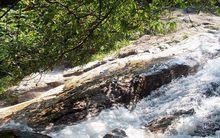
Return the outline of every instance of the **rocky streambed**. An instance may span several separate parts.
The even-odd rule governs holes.
[[[101,61],[93,62],[81,67],[77,67],[62,71],[58,70],[49,75],[49,79],[52,75],[53,81],[43,81],[41,87],[37,87],[29,83],[27,91],[21,87],[10,89],[14,91],[22,92],[19,104],[0,109],[0,117],[1,131],[0,136],[8,135],[13,136],[45,137],[64,138],[74,137],[78,138],[97,137],[141,137],[191,137],[196,136],[201,137],[203,136],[218,137],[220,128],[219,121],[219,98],[220,74],[219,70],[220,66],[220,32],[212,29],[205,29],[204,31],[175,44],[175,46],[161,44],[157,47],[147,46],[147,43],[140,43],[144,46],[135,50],[132,48],[127,51],[123,51],[115,56],[111,56]],[[44,92],[31,100],[27,101],[23,95],[32,93],[33,91]]]
[[[196,74],[174,80],[170,84],[162,86],[162,87],[152,92],[152,94],[138,102],[133,110],[130,110],[122,106],[102,111],[98,116],[87,120],[77,124],[66,127],[60,131],[50,133],[51,136],[56,137],[69,137],[73,136],[80,137],[111,137],[115,136],[126,137],[138,137],[142,138],[155,137],[194,137],[219,137],[220,124],[219,123],[219,93],[220,87],[219,74],[220,57],[215,59],[211,60],[199,71]]]

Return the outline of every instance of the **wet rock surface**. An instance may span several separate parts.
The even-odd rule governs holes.
[[[218,130],[219,132],[220,130],[220,120],[219,115],[220,117],[220,113],[218,110],[217,112],[213,112],[208,115],[202,123],[202,121],[198,123],[195,127],[194,132],[193,130],[190,134],[191,136],[206,137],[211,136],[215,137],[214,136]]]
[[[191,109],[186,111],[182,110],[176,112],[172,115],[167,116],[163,117],[160,119],[152,121],[150,124],[146,125],[147,128],[152,132],[160,132],[164,133],[169,126],[171,125],[174,120],[179,118],[181,116],[189,116],[194,114],[195,113],[194,109]]]
[[[92,62],[88,64],[85,66],[72,69],[70,69],[66,71],[64,71],[63,76],[64,77],[78,76],[93,69],[98,67],[108,62],[106,61],[94,61],[96,62]]]
[[[3,138],[51,138],[51,137],[37,133],[30,132],[26,131],[14,130],[16,129],[12,130],[9,130],[9,129],[7,130],[0,130],[0,137]]]
[[[220,93],[220,88],[219,90],[220,86],[219,88],[220,84],[220,83],[212,82],[209,84],[208,85],[205,89],[204,94],[205,95],[208,97],[214,96],[218,96]]]
[[[62,75],[62,71],[58,70],[59,71],[54,71],[42,73],[43,74],[38,73],[32,74],[31,75],[26,77],[16,86],[9,88],[6,93],[0,94],[0,106],[5,107],[17,104],[28,101],[28,100],[33,99],[39,97],[43,94],[51,90],[55,89],[60,86],[64,84],[64,78]]]
[[[115,129],[111,131],[111,133],[105,135],[103,138],[128,138],[128,135],[127,137],[126,132],[120,129]]]
[[[134,50],[132,50],[130,51],[122,52],[118,54],[118,58],[124,58],[129,56],[138,54],[138,52]]]

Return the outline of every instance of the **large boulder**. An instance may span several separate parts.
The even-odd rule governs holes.
[[[153,91],[165,84],[167,84],[173,80],[173,79],[185,76],[196,71],[198,64],[195,60],[191,59],[187,60],[183,62],[175,62],[179,59],[165,59],[161,60],[157,60],[147,65],[143,68],[138,68],[138,70],[134,70],[131,72],[122,72],[119,74],[108,77],[95,78],[73,89],[64,91],[64,92],[59,94],[56,98],[37,103],[34,103],[29,106],[2,120],[3,123],[8,119],[22,122],[26,122],[31,127],[39,131],[44,130],[48,126],[52,124],[54,126],[64,124],[66,125],[86,119],[87,115],[95,116],[103,110],[119,104],[129,107],[148,95]]]
[[[120,129],[115,129],[111,131],[111,132],[107,134],[102,138],[128,138],[128,135],[127,137],[126,132]]]
[[[177,119],[181,116],[186,116],[193,115],[195,113],[194,109],[189,109],[191,110],[182,110],[178,111],[171,115],[162,117],[162,118],[155,120],[154,120],[148,124],[147,123],[146,128],[150,130],[152,132],[160,132],[164,133],[171,124],[172,126],[173,121]]]

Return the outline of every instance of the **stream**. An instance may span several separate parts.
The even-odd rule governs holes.
[[[72,137],[81,138],[101,138],[115,129],[123,130],[129,138],[167,137],[187,137],[220,137],[220,66],[220,57],[208,60],[204,66],[202,66],[196,74],[174,80],[170,84],[163,86],[155,91],[149,96],[138,103],[135,108],[131,111],[123,107],[114,107],[114,108],[102,111],[98,116],[90,118],[83,122],[70,126],[68,126],[61,130],[48,134],[55,138],[68,138]],[[186,115],[181,115],[174,117],[175,119],[168,126],[164,132],[151,132],[148,126],[151,122],[165,117],[174,116],[176,112],[183,111],[189,111],[190,109],[193,113]],[[217,43],[217,47],[219,48],[219,44]],[[208,48],[207,48],[207,50],[213,50]]]
[[[197,72],[188,76],[172,80],[172,82],[161,87],[150,93],[152,94],[141,100],[130,110],[122,106],[115,106],[109,109],[102,110],[97,116],[93,117],[89,114],[87,115],[87,119],[69,126],[56,126],[50,131],[44,130],[41,134],[46,134],[54,138],[121,138],[125,137],[134,138],[189,138],[194,137],[198,138],[203,137],[213,137],[220,138],[220,58],[219,54],[220,48],[220,32],[215,33],[208,33],[200,37],[203,41],[195,41],[189,45],[200,45],[198,49],[195,50],[178,57],[179,60],[175,60],[172,62],[178,62],[183,61],[188,57],[193,57],[201,64]],[[13,122],[6,124],[1,128],[14,128],[26,131],[34,131],[23,124]],[[107,137],[107,134],[111,134],[116,130],[121,133],[114,137]],[[62,85],[56,88],[59,89],[52,93],[62,90],[59,90],[64,86]]]
[[[112,109],[103,111],[96,117],[90,118],[86,121],[72,126],[69,126],[60,131],[51,133],[50,135],[55,138],[55,137],[64,138],[69,138],[73,136],[77,138],[92,138],[103,137],[107,133],[114,129],[121,129],[125,131],[128,137],[136,137],[140,138],[151,137],[183,137],[200,136],[200,133],[206,134],[211,136],[220,137],[220,131],[216,131],[213,133],[206,130],[209,129],[216,129],[220,130],[220,62],[220,58],[215,58],[217,59],[210,60],[199,72],[194,75],[179,79],[174,81],[167,85],[160,88],[154,92],[148,97],[142,100],[138,103],[133,111],[130,111],[123,107],[116,107]],[[194,108],[195,114],[188,116],[182,116],[177,119],[173,122],[165,133],[151,133],[145,125],[155,119],[171,115],[179,110],[189,110]]]

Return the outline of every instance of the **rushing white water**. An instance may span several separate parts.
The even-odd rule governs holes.
[[[51,133],[50,135],[55,138],[68,138],[72,137],[79,138],[101,138],[106,134],[117,128],[124,130],[129,138],[167,137],[198,137],[203,135],[211,137],[220,137],[220,114],[220,58],[216,58],[208,61],[206,64],[197,74],[176,80],[167,85],[162,87],[155,91],[148,97],[142,100],[138,103],[133,111],[130,111],[123,107],[116,107],[112,109],[102,111],[97,117],[90,118],[85,121],[75,125],[66,127],[60,131]],[[193,115],[181,116],[174,120],[164,133],[150,132],[146,126],[152,121],[167,116],[172,115],[176,112],[182,110],[186,111],[194,108],[195,113]],[[213,49],[207,49],[211,51]]]

